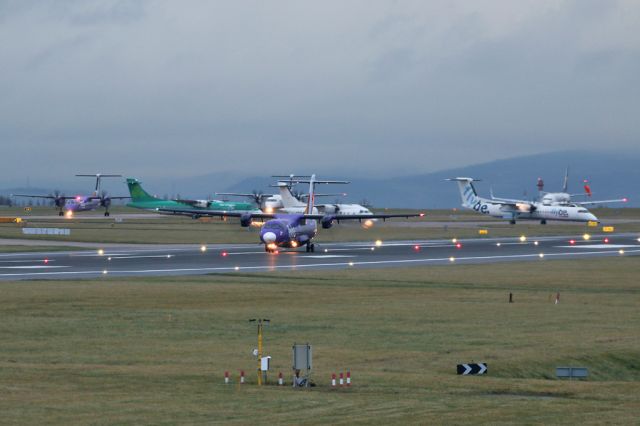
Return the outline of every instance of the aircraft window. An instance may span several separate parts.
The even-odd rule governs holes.
[[[588,213],[588,210],[584,209],[580,209],[582,210],[578,210],[578,213]]]
[[[267,222],[264,227],[266,229],[281,230],[285,230],[285,226],[282,223],[278,222]]]

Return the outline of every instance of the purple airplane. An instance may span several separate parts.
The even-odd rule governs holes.
[[[314,252],[315,248],[313,240],[317,234],[317,221],[319,221],[323,229],[331,228],[334,222],[339,222],[345,220],[352,220],[365,221],[378,218],[385,220],[389,218],[400,217],[404,218],[425,216],[422,214],[378,214],[339,216],[332,214],[320,214],[314,213],[315,189],[315,184],[349,183],[342,181],[336,181],[316,180],[314,174],[307,180],[297,180],[298,183],[309,183],[310,187],[307,204],[304,214],[285,214],[263,213],[221,211],[209,210],[181,209],[157,209],[161,212],[186,215],[196,218],[203,216],[218,217],[240,217],[240,224],[244,227],[251,226],[254,219],[265,221],[260,232],[260,240],[265,246],[265,252],[275,252],[279,247],[290,248],[296,248],[304,245],[307,252]]]
[[[40,195],[18,194],[12,194],[12,196],[18,197],[39,198],[52,200],[54,204],[59,211],[59,216],[66,215],[70,217],[76,212],[85,211],[91,211],[101,207],[105,208],[104,216],[108,217],[110,215],[109,210],[112,200],[117,199],[127,199],[131,197],[120,196],[116,197],[108,196],[104,191],[100,194],[100,188],[101,178],[110,177],[121,177],[121,175],[109,174],[78,174],[75,176],[86,177],[96,177],[96,183],[94,192],[90,195],[65,196],[57,193],[52,195]]]

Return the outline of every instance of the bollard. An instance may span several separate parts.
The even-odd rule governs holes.
[[[278,379],[278,384],[279,386],[283,386],[284,382],[283,381],[283,376],[282,372],[279,372]]]
[[[229,373],[230,372],[226,371],[224,373],[224,382],[225,384],[229,384]]]
[[[344,386],[344,373],[342,372],[340,372],[339,377],[339,386],[342,387]]]
[[[335,390],[336,384],[336,375],[334,372],[332,375],[331,384],[332,388],[334,388]]]
[[[245,375],[244,370],[240,370],[240,384],[244,384],[245,382]]]
[[[351,376],[350,371],[347,371],[346,376],[346,386],[349,387],[351,386]]]

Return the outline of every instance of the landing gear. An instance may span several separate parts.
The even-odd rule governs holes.
[[[516,224],[516,220],[515,219],[511,219],[513,220],[509,220],[511,221],[509,222],[511,225],[515,225]]]
[[[110,215],[111,214],[107,211],[105,211],[104,215],[105,217],[109,217]]]
[[[60,212],[59,210],[58,216],[64,216],[64,212],[61,210]]]
[[[541,225],[546,225],[547,221],[546,223],[546,219],[543,219],[540,221]]]
[[[306,252],[315,252],[315,245],[311,243],[307,243],[306,246]]]

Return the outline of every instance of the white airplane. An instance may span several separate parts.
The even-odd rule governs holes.
[[[520,200],[498,199],[488,199],[479,197],[473,184],[475,179],[467,177],[455,177],[447,181],[457,181],[462,201],[462,206],[482,214],[509,220],[511,224],[515,224],[517,220],[539,220],[541,224],[546,224],[547,220],[571,221],[584,222],[599,222],[596,216],[583,207],[574,204],[558,205],[545,205],[541,202]]]
[[[374,215],[369,209],[359,204],[350,204],[337,203],[333,204],[317,204],[314,208],[316,213],[325,214],[330,214],[337,217],[370,215]],[[291,181],[279,181],[276,186],[279,188],[280,196],[283,206],[281,210],[287,213],[303,213],[307,204],[299,200],[291,193]],[[347,184],[350,182],[344,181],[332,181],[329,183],[342,184]],[[296,179],[296,176],[290,176],[291,179]]]
[[[587,180],[583,180],[585,193],[572,194],[568,193],[568,179],[569,169],[567,168],[565,172],[562,188],[562,192],[544,192],[544,182],[542,178],[538,178],[537,185],[539,193],[539,199],[542,204],[546,206],[557,205],[561,206],[566,205],[573,204],[581,206],[588,205],[593,205],[622,202],[624,203],[629,200],[626,198],[607,200],[591,201],[572,201],[572,197],[581,196],[591,197],[592,193]]]

